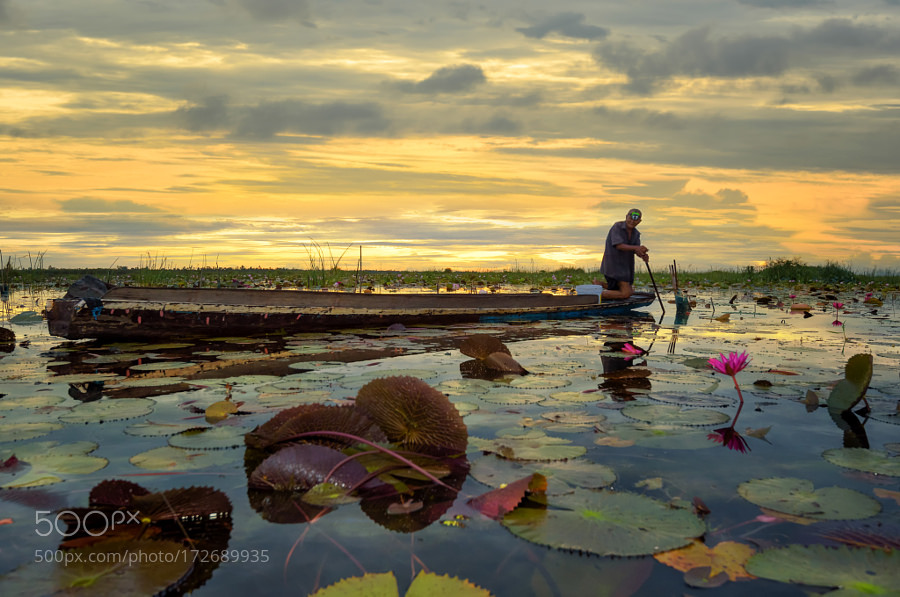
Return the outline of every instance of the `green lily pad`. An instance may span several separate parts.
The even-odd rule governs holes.
[[[16,409],[36,409],[50,406],[54,406],[65,401],[65,398],[48,394],[31,396],[21,397],[7,397],[0,399],[0,411],[4,411]]]
[[[21,325],[29,325],[41,323],[43,322],[43,318],[40,313],[33,311],[24,311],[14,316],[9,319],[10,323]]]
[[[677,406],[661,404],[637,404],[625,407],[621,412],[631,418],[655,424],[697,426],[715,425],[724,423],[730,420],[730,416],[723,412],[706,409],[698,409],[682,408]]]
[[[550,398],[561,402],[579,404],[595,402],[606,399],[607,395],[600,392],[587,392],[563,391],[550,394]]]
[[[14,455],[19,460],[31,465],[30,469],[1,486],[5,488],[21,488],[43,486],[63,481],[61,475],[88,474],[104,468],[109,462],[104,458],[88,456],[89,453],[97,449],[98,445],[87,441],[83,441],[60,445],[57,441],[43,441],[0,450],[0,461],[4,461]]]
[[[466,378],[457,380],[448,380],[440,382],[435,388],[448,396],[462,396],[482,394],[487,392],[495,386],[491,382],[483,380]]]
[[[684,546],[705,532],[705,524],[688,510],[671,508],[668,504],[640,494],[608,491],[594,492],[577,488],[572,494],[557,497],[552,502],[552,508],[544,509],[520,507],[505,515],[502,524],[517,536],[535,543],[560,549],[585,551],[599,555],[637,556],[648,555]]]
[[[186,430],[174,435],[169,438],[169,445],[178,448],[182,448],[190,450],[214,450],[240,447],[244,445],[244,436],[248,430],[236,427],[224,426],[222,427],[201,427]]]
[[[568,493],[575,487],[587,489],[598,489],[611,486],[617,479],[615,471],[608,466],[583,459],[577,459],[569,461],[543,462],[532,462],[520,463],[496,457],[483,457],[470,464],[470,476],[480,482],[491,487],[499,488],[536,472],[546,477],[548,485],[546,492],[549,495]]]
[[[237,460],[239,456],[237,452],[229,450],[187,450],[169,446],[165,446],[143,452],[130,458],[130,462],[137,467],[149,470],[174,471],[196,470],[216,466],[224,465]]]
[[[645,423],[624,423],[615,426],[599,436],[594,443],[616,447],[626,447],[632,445],[638,445],[644,447],[661,449],[690,450],[701,449],[721,445],[709,440],[707,431],[677,426]]]
[[[99,423],[122,420],[143,416],[152,412],[156,402],[146,398],[122,398],[83,403],[75,407],[71,411],[60,416],[59,420],[65,423],[76,424]]]
[[[551,377],[527,376],[515,378],[508,383],[510,387],[518,389],[551,389],[565,387],[571,384],[570,380]]]
[[[346,578],[334,584],[319,590],[311,597],[399,597],[399,591],[396,579],[392,572],[386,573],[368,573],[361,577]],[[461,597],[490,597],[490,593],[468,581],[421,571],[413,581],[404,597],[439,597],[451,595]]]
[[[755,576],[776,581],[845,589],[838,594],[845,595],[897,595],[900,590],[900,552],[876,550],[843,546],[834,548],[821,545],[792,545],[787,547],[767,550],[753,555],[746,564],[747,571]]]
[[[861,448],[840,448],[826,450],[822,455],[824,459],[833,464],[847,468],[877,474],[900,477],[900,458],[892,457],[885,451],[873,450]]]
[[[196,364],[192,362],[178,361],[163,361],[159,362],[145,363],[137,365],[133,365],[128,368],[132,371],[159,371],[189,367]]]
[[[543,461],[565,460],[578,457],[586,453],[586,447],[571,445],[571,441],[561,438],[553,437],[542,434],[538,436],[533,435],[526,437],[500,437],[493,439],[486,439],[475,437],[469,437],[469,446],[485,452],[491,452],[501,457],[512,460]]]
[[[129,435],[145,437],[153,437],[170,436],[196,427],[196,425],[190,424],[166,423],[156,423],[151,421],[147,421],[143,423],[135,423],[129,426],[124,429],[125,433]]]
[[[0,442],[11,442],[32,439],[46,435],[55,430],[63,428],[64,425],[57,423],[36,421],[38,422],[30,422],[8,423],[0,424]]]
[[[573,361],[558,361],[527,366],[528,371],[534,374],[547,375],[567,375],[578,369],[586,367],[582,362],[571,360]]]
[[[478,397],[486,402],[494,404],[511,405],[518,405],[538,403],[544,400],[544,396],[532,394],[504,392],[489,392],[478,396]]]
[[[657,392],[653,392],[647,395],[651,399],[666,404],[681,407],[704,408],[716,408],[732,406],[735,402],[732,398],[707,394],[662,393]]]
[[[88,546],[64,551],[65,559],[60,561],[31,562],[1,577],[0,582],[8,594],[25,595],[89,594],[94,595],[149,595],[160,594],[183,578],[192,568],[193,554],[179,542],[164,540],[140,541],[120,539],[105,539]]]
[[[770,478],[768,479],[756,479],[742,483],[738,487],[738,493],[747,500],[759,506],[787,514],[820,520],[845,520],[866,518],[877,514],[882,510],[879,502],[857,491],[839,487],[828,487],[815,490],[812,482],[803,479],[791,478]]]

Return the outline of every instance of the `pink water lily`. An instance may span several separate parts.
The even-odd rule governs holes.
[[[709,359],[709,363],[712,368],[718,372],[732,377],[736,389],[741,403],[743,403],[743,399],[741,391],[736,378],[736,374],[746,368],[750,360],[749,354],[745,351],[740,353],[731,352],[727,357],[721,353],[719,358],[714,357]]]
[[[839,310],[843,308],[844,304],[840,302],[835,302],[834,301],[833,306],[836,310]]]
[[[630,343],[625,343],[622,349],[624,352],[635,355],[642,355],[645,351],[635,346]]]
[[[709,364],[718,372],[727,375],[732,376],[741,371],[749,364],[750,358],[747,352],[745,351],[740,353],[730,352],[727,357],[720,353],[720,358],[709,358]]]

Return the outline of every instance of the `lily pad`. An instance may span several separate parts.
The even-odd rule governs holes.
[[[493,439],[486,439],[475,437],[469,437],[469,445],[482,451],[493,453],[501,457],[512,460],[543,461],[566,460],[580,456],[587,452],[586,447],[573,445],[570,440],[544,435],[533,435],[526,437],[500,437]]]
[[[551,377],[529,376],[515,378],[511,381],[508,386],[518,389],[551,389],[565,387],[571,384],[570,380]]]
[[[312,597],[400,597],[396,579],[392,572],[386,573],[366,574],[362,577],[347,578],[314,593]],[[489,592],[467,581],[446,575],[442,576],[432,573],[421,571],[416,577],[404,597],[438,597],[451,595],[461,597],[491,597]]]
[[[552,508],[542,509],[521,507],[504,516],[502,524],[515,534],[532,542],[560,549],[585,551],[599,555],[637,556],[654,554],[687,545],[706,530],[703,522],[686,509],[673,509],[668,504],[640,494],[626,492],[592,491],[576,489],[572,494],[558,497],[552,501]]]
[[[842,546],[835,548],[818,545],[803,546],[792,545],[784,548],[766,550],[751,557],[746,566],[748,572],[755,576],[776,581],[845,589],[839,594],[846,595],[896,595],[900,590],[900,552]]]
[[[513,405],[518,405],[538,403],[544,400],[544,396],[532,394],[504,392],[489,392],[478,396],[486,402],[494,404]]]
[[[561,402],[579,404],[595,402],[606,399],[607,395],[600,392],[587,392],[563,391],[550,394],[550,398]]]
[[[143,416],[152,412],[156,402],[146,398],[122,398],[103,400],[80,404],[67,413],[60,416],[59,420],[65,423],[76,424],[99,423],[122,420]]]
[[[677,406],[660,404],[636,404],[622,409],[623,414],[631,418],[656,424],[696,426],[717,425],[729,421],[731,417],[725,413],[706,409],[698,409],[682,408]]]
[[[191,450],[214,450],[240,447],[244,445],[244,436],[247,430],[236,427],[225,426],[219,427],[195,428],[183,431],[169,438],[169,446]]]
[[[196,470],[216,466],[220,466],[235,461],[239,458],[238,453],[233,451],[195,450],[188,450],[169,446],[165,446],[137,454],[129,459],[133,465],[147,470],[172,471]]]
[[[710,440],[706,431],[677,426],[645,423],[617,424],[594,440],[596,444],[614,447],[627,447],[633,445],[638,445],[650,448],[684,450],[691,450],[712,447],[719,444]]]
[[[158,423],[147,421],[143,423],[135,423],[124,429],[125,433],[129,435],[145,437],[151,437],[170,436],[197,427],[193,424],[163,423]]]
[[[0,411],[4,411],[16,409],[36,409],[50,406],[54,406],[65,401],[65,398],[48,394],[43,395],[39,395],[20,397],[6,397],[0,400]]]
[[[167,540],[138,541],[122,539],[106,539],[87,546],[65,551],[64,561],[31,562],[0,578],[6,592],[17,595],[83,594],[100,595],[147,595],[160,594],[183,578],[192,568],[192,553],[179,542]]]
[[[87,455],[97,449],[98,445],[87,441],[83,441],[60,445],[58,442],[45,441],[26,444],[12,448],[0,449],[0,461],[5,461],[14,454],[19,461],[31,464],[31,468],[3,485],[2,488],[21,488],[42,486],[61,482],[64,475],[93,473],[107,466],[108,462],[105,458],[89,456]]]
[[[839,487],[828,487],[815,490],[812,482],[803,479],[791,478],[770,478],[768,479],[756,479],[742,483],[738,487],[738,493],[747,500],[761,507],[787,514],[820,520],[845,520],[865,518],[878,514],[882,509],[879,502],[857,491]]]
[[[885,451],[864,449],[865,448],[840,448],[826,450],[822,455],[824,459],[836,465],[861,471],[877,474],[900,477],[900,458],[892,457]]]
[[[0,424],[0,442],[11,442],[32,439],[46,435],[55,430],[63,428],[65,426],[58,423],[37,421],[35,422],[30,422],[8,423]]]

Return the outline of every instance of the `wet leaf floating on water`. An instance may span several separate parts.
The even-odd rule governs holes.
[[[235,427],[222,426],[224,427],[197,427],[183,431],[171,436],[168,441],[170,446],[192,450],[211,450],[235,448],[243,446],[246,429]]]
[[[709,440],[707,431],[673,425],[642,423],[621,423],[604,432],[595,440],[594,444],[611,447],[627,447],[635,445],[649,448],[683,450],[693,450],[713,447],[718,444]]]
[[[152,595],[161,593],[171,586],[176,584],[189,573],[192,567],[193,553],[179,542],[168,540],[151,540],[109,539],[84,547],[66,550],[67,558],[62,562],[44,562],[27,564],[1,577],[0,582],[8,593],[22,596],[67,595]],[[122,554],[134,556],[134,563],[130,564],[128,559],[121,563]]]
[[[745,566],[748,560],[756,552],[751,546],[741,543],[730,541],[721,542],[711,548],[699,541],[695,541],[686,547],[657,554],[652,556],[658,561],[682,572],[688,572],[693,569],[703,567],[710,568],[706,578],[713,578],[724,572],[729,580],[735,581],[755,578],[745,570]]]
[[[467,500],[468,505],[490,518],[497,520],[502,519],[504,515],[518,507],[526,498],[541,504],[546,504],[547,479],[538,472],[508,484],[500,488]]]
[[[156,493],[134,494],[129,507],[138,511],[141,519],[148,519],[153,523],[161,521],[205,518],[203,519],[218,519],[229,516],[232,511],[232,504],[225,494],[211,487],[201,487],[193,486],[185,488],[177,488]]]
[[[108,399],[79,404],[70,411],[60,416],[59,420],[65,423],[74,424],[82,424],[99,423],[123,420],[147,415],[153,411],[156,401],[146,398],[122,398],[120,399]]]
[[[9,319],[10,323],[21,325],[31,325],[38,324],[43,322],[43,316],[39,313],[35,311],[24,311],[15,315]]]
[[[361,577],[346,578],[315,593],[310,597],[399,597],[399,591],[393,571],[386,573],[368,573]],[[446,575],[442,576],[420,571],[410,586],[404,597],[490,597],[490,592],[467,581]]]
[[[637,556],[657,553],[684,546],[705,532],[705,524],[688,510],[671,508],[665,503],[640,494],[603,490],[599,492],[577,489],[571,494],[554,498],[547,509],[521,507],[504,516],[502,524],[518,536],[535,543],[560,549],[585,551],[599,555]]]
[[[459,345],[459,349],[462,354],[473,358],[483,360],[488,358],[491,354],[499,352],[504,354],[511,355],[511,353],[501,340],[495,337],[484,334],[476,334],[464,338]]]
[[[509,382],[509,387],[517,389],[529,389],[533,390],[552,389],[569,386],[571,382],[570,380],[554,377],[529,376],[527,377],[517,377]]]
[[[826,450],[822,455],[824,459],[833,464],[843,467],[875,474],[900,477],[900,458],[892,457],[885,451],[873,450],[861,448],[839,448]]]
[[[445,395],[418,378],[402,376],[374,380],[361,388],[357,394],[356,407],[369,416],[382,429],[389,440],[415,451],[439,455],[465,453],[468,435],[466,424]]]
[[[238,408],[236,404],[227,398],[226,400],[217,401],[207,407],[204,412],[207,423],[214,424],[223,420],[229,416],[238,412]]]
[[[32,439],[46,435],[53,431],[64,428],[64,424],[48,422],[27,421],[18,423],[6,423],[0,424],[0,442],[11,442],[22,441]]]
[[[738,485],[738,493],[750,502],[762,507],[787,514],[820,520],[846,520],[866,518],[878,514],[881,510],[881,504],[874,499],[854,490],[838,487],[828,487],[815,490],[811,481],[795,478],[771,478],[767,479],[755,479]]]
[[[128,368],[132,371],[163,371],[173,369],[177,369],[195,366],[196,363],[184,361],[162,361],[160,362],[145,363],[134,365]]]
[[[107,459],[88,455],[99,447],[95,443],[84,441],[62,444],[52,441],[44,441],[25,444],[0,450],[0,461],[5,461],[14,454],[19,461],[32,465],[30,469],[9,479],[7,475],[0,476],[0,480],[8,481],[0,487],[5,488],[18,488],[35,487],[57,483],[63,481],[63,476],[77,474],[87,474],[95,472],[108,465]]]
[[[195,470],[232,463],[240,459],[240,453],[232,450],[220,450],[192,451],[168,446],[164,446],[143,452],[128,459],[133,465],[143,469],[158,471],[180,471]]]
[[[599,392],[588,392],[562,391],[549,394],[551,399],[566,403],[579,404],[590,403],[604,400],[608,398],[606,394]]]
[[[479,379],[461,379],[457,380],[446,380],[439,383],[435,388],[448,396],[468,396],[474,394],[482,394],[487,392],[495,386],[491,382]]]
[[[483,361],[488,368],[495,371],[520,375],[524,375],[528,373],[516,360],[509,355],[503,352],[494,352],[487,356]]]
[[[531,373],[545,375],[568,375],[586,366],[580,361],[571,360],[569,361],[555,361],[528,366]]]
[[[752,556],[746,566],[748,572],[759,577],[782,582],[845,589],[834,595],[896,595],[900,590],[900,552],[848,547],[844,546],[835,548],[818,545],[804,546],[792,545],[787,547],[767,550]]]
[[[471,465],[469,473],[472,478],[488,486],[499,488],[518,479],[530,472],[540,473],[547,479],[548,485],[546,492],[549,495],[568,493],[575,487],[590,489],[598,489],[612,485],[616,480],[616,473],[608,466],[582,459],[548,462],[517,462],[493,456],[476,459]]]
[[[143,423],[135,423],[125,428],[124,432],[129,435],[144,437],[151,437],[170,436],[196,427],[196,424],[172,423],[156,423],[151,421],[147,421]]]
[[[347,456],[340,451],[324,446],[309,444],[302,444],[285,447],[266,459],[253,471],[248,482],[252,488],[279,491],[307,491],[326,480],[326,476],[336,465],[343,463],[328,480],[333,484],[346,490],[363,480],[367,474],[366,468],[356,460],[347,460]]]
[[[51,407],[65,401],[65,398],[48,394],[38,395],[22,397],[15,397],[7,396],[0,399],[0,411],[7,411],[17,409],[28,409],[32,410],[47,407]]]
[[[724,423],[732,419],[729,415],[723,412],[706,409],[686,409],[676,406],[661,404],[636,404],[625,407],[621,412],[627,417],[655,424],[698,426],[715,425]]]
[[[474,447],[485,452],[489,452],[510,460],[543,461],[566,460],[579,457],[587,452],[586,447],[573,445],[570,440],[543,435],[537,437],[499,437],[492,440],[474,437],[469,437],[469,443]]]
[[[539,403],[546,399],[544,396],[533,394],[502,392],[489,392],[484,394],[479,395],[478,398],[492,404],[513,405],[519,405]]]
[[[695,394],[675,393],[676,392],[667,393],[653,392],[647,395],[651,399],[662,403],[681,407],[704,408],[717,408],[726,407],[734,405],[734,400],[728,397],[703,394],[699,395]]]

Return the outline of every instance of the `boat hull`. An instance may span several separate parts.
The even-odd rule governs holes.
[[[393,293],[385,294],[242,289],[183,289],[116,287],[97,298],[66,298],[53,300],[47,312],[49,330],[52,335],[69,339],[95,338],[110,339],[155,339],[190,336],[254,335],[270,333],[296,333],[346,328],[385,328],[394,324],[409,326],[521,320],[560,319],[622,313],[651,304],[654,295],[640,293],[621,301],[598,301],[597,295],[553,295],[545,293],[505,294],[420,293],[414,294]]]

